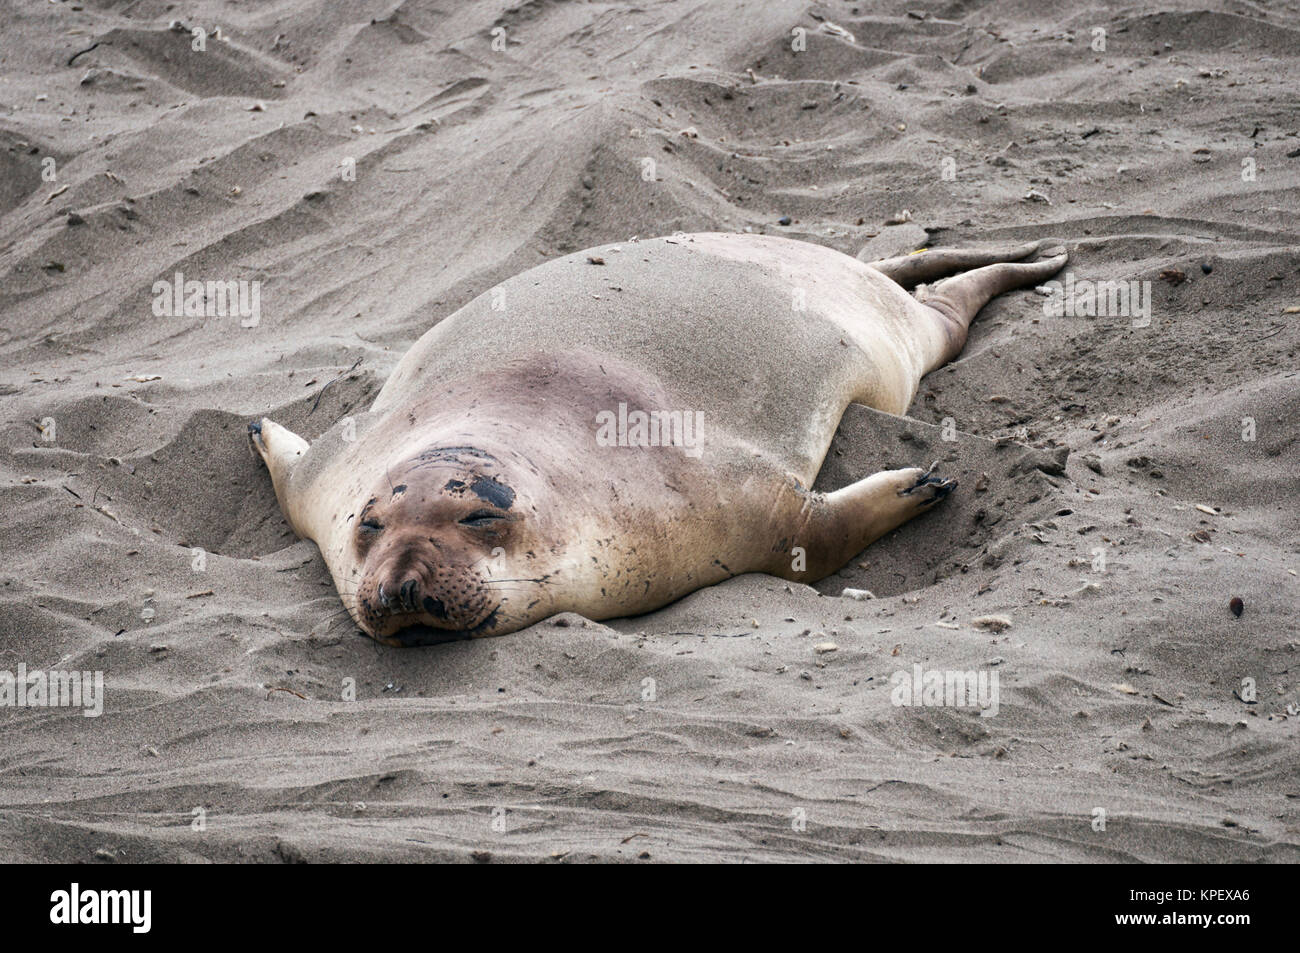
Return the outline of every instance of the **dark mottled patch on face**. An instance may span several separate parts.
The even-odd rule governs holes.
[[[470,490],[481,499],[486,502],[504,509],[509,509],[514,502],[515,494],[511,488],[486,475],[478,475],[470,485]]]

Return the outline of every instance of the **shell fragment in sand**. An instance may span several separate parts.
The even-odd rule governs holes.
[[[825,33],[845,39],[850,43],[855,43],[856,41],[853,33],[829,20],[822,21],[820,29]]]
[[[851,588],[842,589],[841,598],[849,598],[861,601],[871,600],[876,598],[872,592],[868,590]]]

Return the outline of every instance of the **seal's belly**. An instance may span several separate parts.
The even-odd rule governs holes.
[[[858,261],[822,246],[766,236],[706,234],[604,246],[548,262],[500,284],[439,323],[410,348],[381,392],[372,410],[383,415],[446,389],[451,382],[528,359],[560,356],[578,351],[634,366],[656,381],[672,406],[627,409],[702,414],[712,443],[720,441],[731,454],[751,452],[812,482],[845,407],[852,399],[889,412],[903,413],[915,392],[923,361],[911,331],[916,303],[898,285]]]

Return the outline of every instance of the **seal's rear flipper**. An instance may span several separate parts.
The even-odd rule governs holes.
[[[1063,247],[1055,247],[1045,252],[1049,257],[1030,263],[1003,263],[988,265],[942,281],[932,288],[919,288],[914,297],[927,308],[943,331],[942,347],[927,355],[925,374],[955,359],[963,348],[970,323],[981,308],[995,296],[1009,290],[1039,284],[1058,272],[1068,262],[1068,255]]]
[[[1003,262],[1019,261],[1038,251],[1040,243],[1035,241],[1015,246],[1002,246],[991,249],[948,249],[926,250],[908,255],[885,259],[869,263],[872,268],[882,273],[904,287],[910,289],[923,282],[930,282],[957,272]]]

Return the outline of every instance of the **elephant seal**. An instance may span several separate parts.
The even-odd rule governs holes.
[[[250,437],[268,467],[282,511],[296,533],[317,542],[348,612],[363,631],[386,645],[413,645],[508,633],[565,610],[598,619],[641,614],[734,575],[757,571],[811,583],[837,570],[869,544],[945,496],[955,484],[922,467],[879,472],[830,494],[811,490],[841,416],[851,401],[903,415],[924,375],[960,353],[971,318],[993,294],[1050,278],[1066,261],[1064,252],[1030,263],[1012,263],[1036,253],[1037,243],[990,251],[932,251],[868,264],[818,245],[769,236],[705,233],[601,246],[544,263],[504,282],[435,325],[405,353],[368,412],[354,417],[355,434],[337,425],[312,444],[265,418],[250,423]],[[964,268],[975,268],[913,296],[904,288]]]

